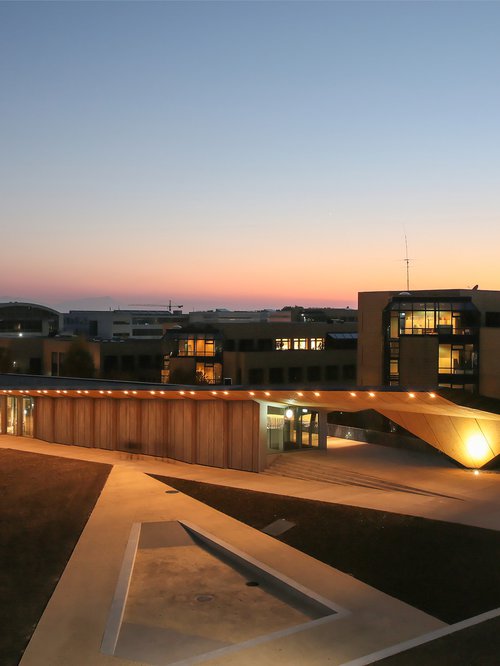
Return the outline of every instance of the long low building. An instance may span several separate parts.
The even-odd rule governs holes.
[[[11,375],[0,375],[0,434],[26,436],[54,443],[125,451],[211,466],[258,472],[266,468],[270,456],[291,448],[325,448],[327,440],[327,413],[334,411],[359,412],[370,409],[382,414],[459,463],[469,468],[483,468],[500,455],[500,412],[459,403],[437,392],[382,388],[300,390],[296,388],[250,387],[193,387],[108,381]]]

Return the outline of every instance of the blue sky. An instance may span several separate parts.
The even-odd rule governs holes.
[[[357,291],[404,288],[404,232],[409,236],[413,288],[457,288],[479,283],[481,288],[500,289],[496,264],[499,241],[500,2],[407,2],[4,2],[0,4],[0,140],[0,211],[4,236],[0,277],[0,296],[53,303],[107,295],[120,302],[160,302],[171,297],[193,307],[278,306],[293,303],[334,305],[355,304]]]

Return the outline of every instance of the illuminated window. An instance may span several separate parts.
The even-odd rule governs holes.
[[[222,380],[222,363],[200,362],[196,362],[195,381],[198,384],[220,384]]]
[[[472,344],[459,345],[455,344],[441,344],[439,347],[439,373],[444,374],[473,374],[476,368],[477,362],[477,355]]]
[[[203,334],[197,335],[193,334],[188,336],[187,338],[180,338],[178,341],[178,356],[202,356],[206,357],[215,356],[216,352],[215,345],[215,338],[205,338]]]
[[[391,313],[390,322],[390,339],[394,339],[399,337],[399,316],[397,312],[393,312],[395,313]]]
[[[195,356],[215,356],[215,346],[214,339],[197,338],[195,342],[196,346],[196,351]]]
[[[450,334],[452,331],[452,314],[451,310],[441,310],[440,308],[438,315],[438,329],[442,332],[449,329]]]
[[[399,378],[399,336],[435,335],[439,337],[439,359],[438,366],[440,374],[471,375],[476,373],[477,355],[474,339],[477,335],[480,322],[480,313],[469,298],[450,297],[440,301],[418,301],[414,299],[400,299],[396,297],[389,303],[384,312],[385,339],[384,352],[384,381],[391,385],[397,385]],[[463,339],[458,340],[454,345],[451,336],[467,336],[470,344],[463,344]]]
[[[277,338],[275,341],[275,350],[324,350],[324,338],[296,338],[292,339],[282,338]]]
[[[194,356],[194,339],[181,339],[178,343],[178,352],[179,356]]]

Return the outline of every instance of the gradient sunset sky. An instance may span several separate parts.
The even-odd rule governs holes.
[[[189,309],[213,307],[281,307],[288,304],[355,306],[358,291],[406,288],[404,233],[408,236],[412,288],[465,288],[500,289],[500,2],[8,2],[0,2],[0,207],[1,221],[0,300],[24,300],[78,307],[87,298],[102,304],[165,303],[169,298]]]

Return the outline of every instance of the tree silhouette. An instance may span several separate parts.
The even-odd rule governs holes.
[[[94,377],[95,372],[95,368],[92,356],[85,344],[83,340],[79,339],[72,342],[65,354],[61,369],[61,376],[72,377],[90,378]]]

